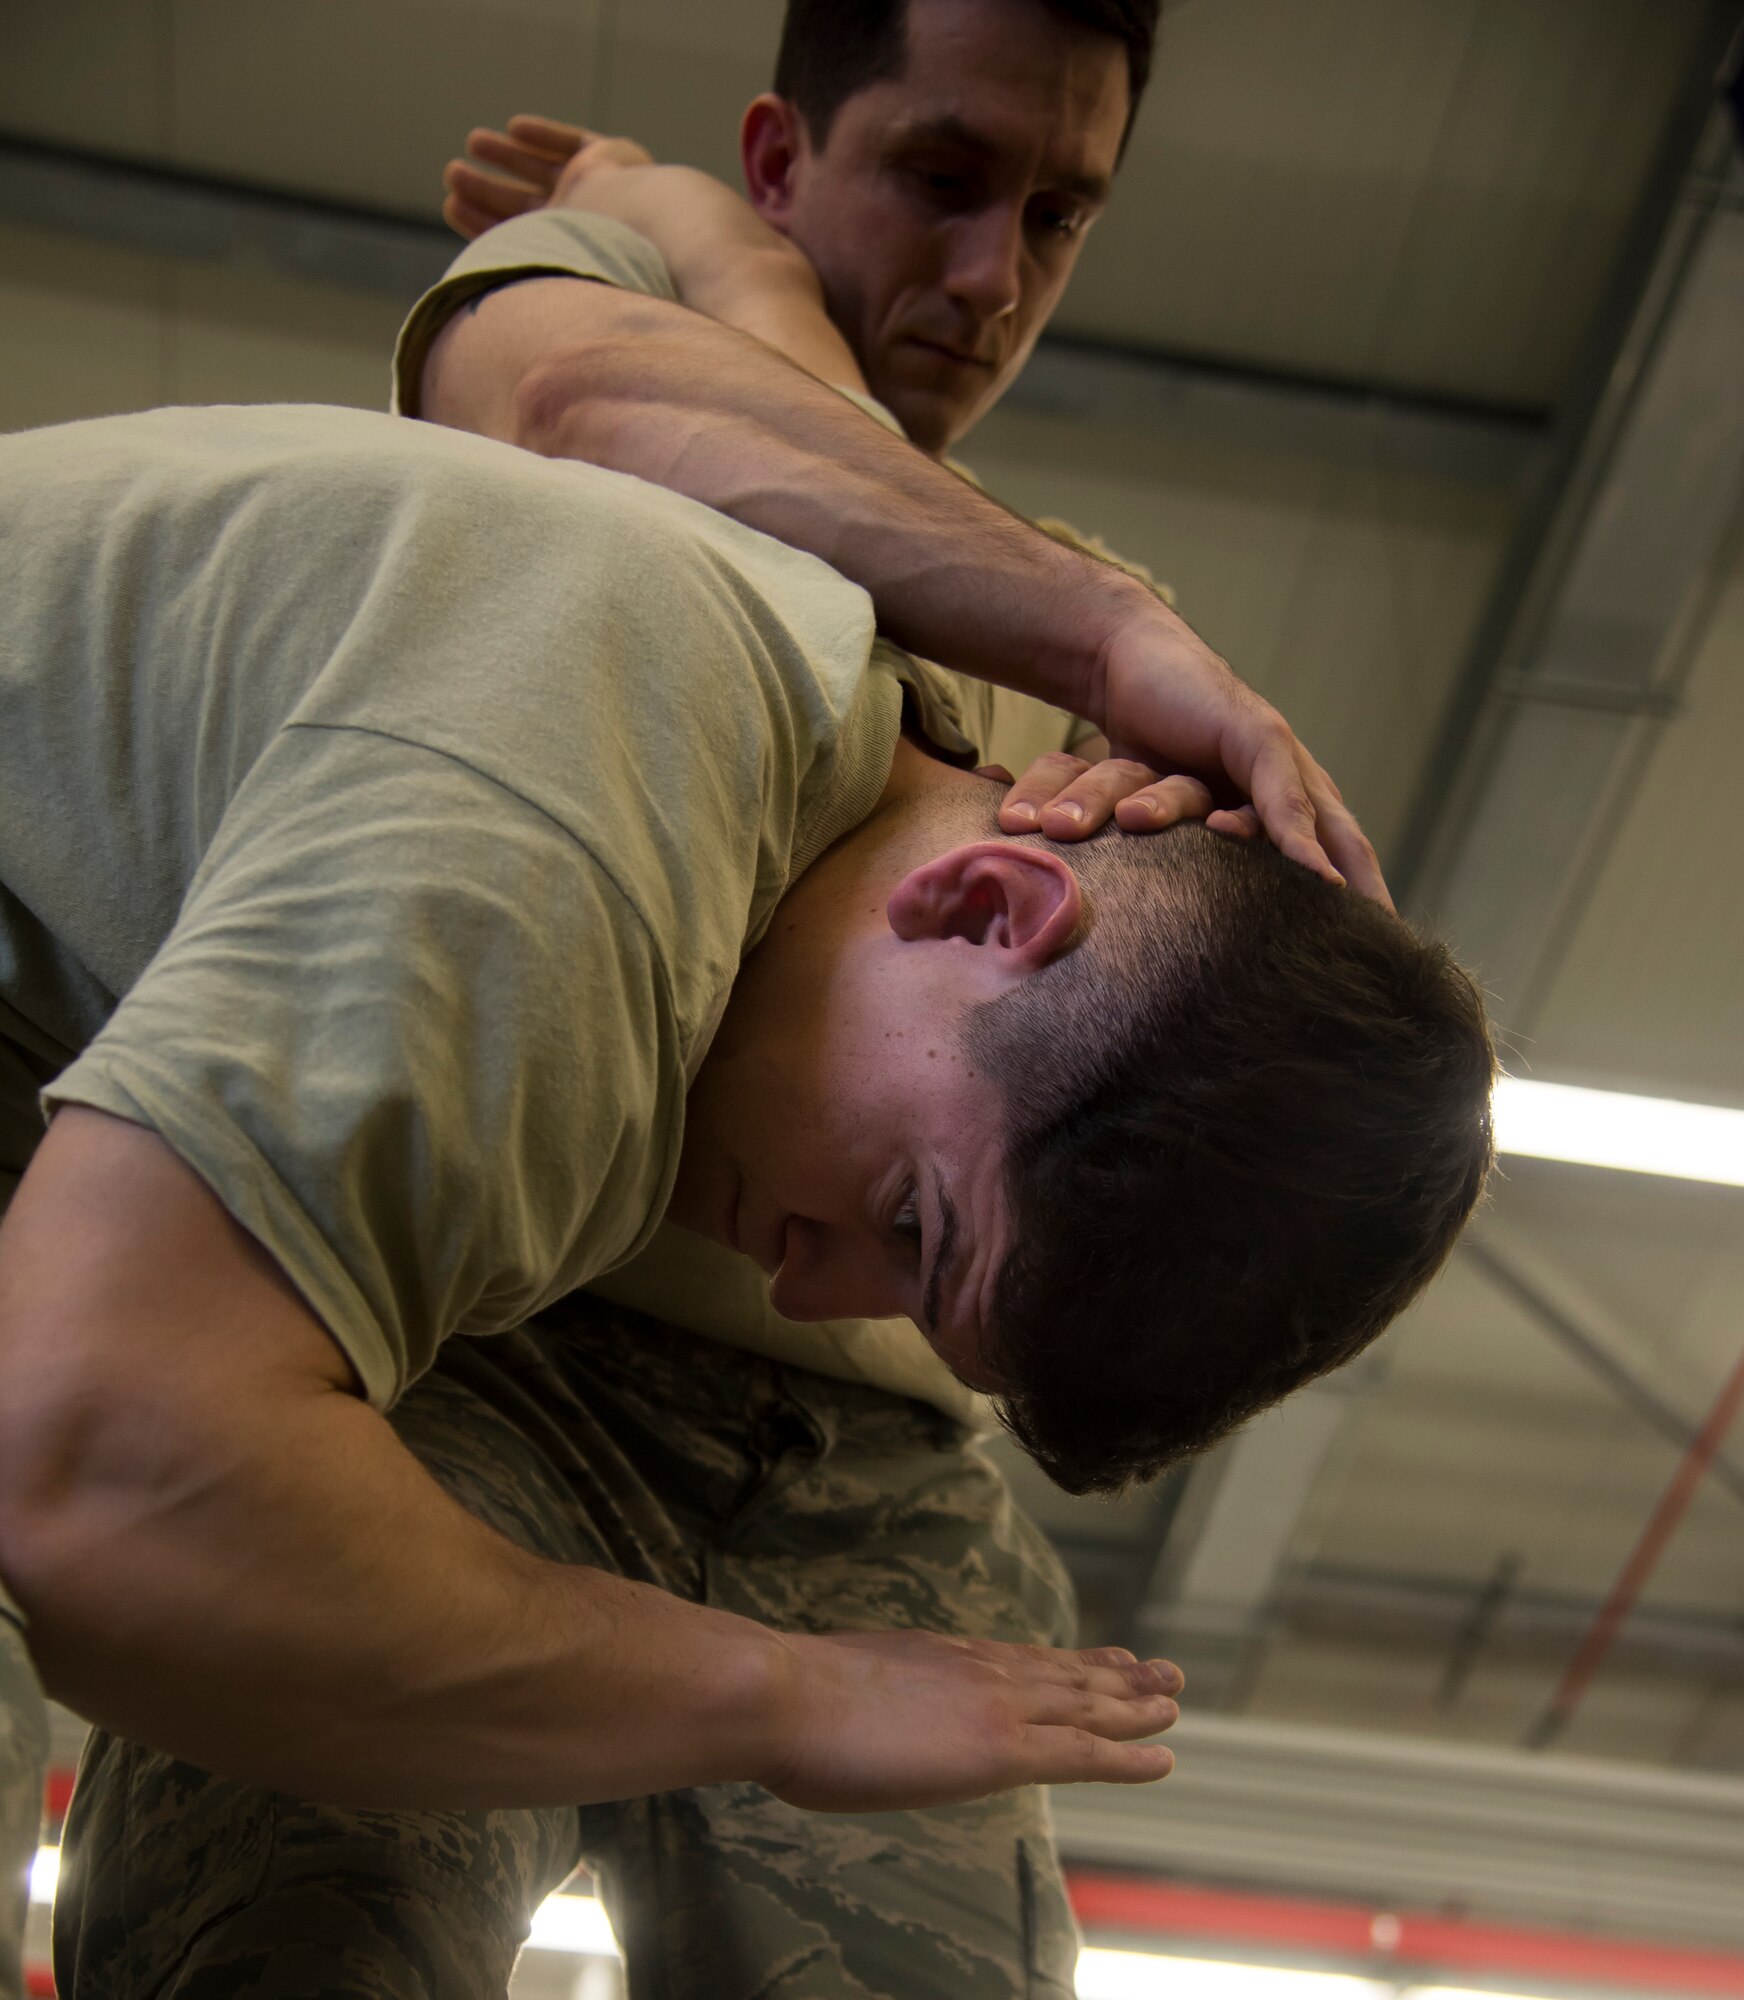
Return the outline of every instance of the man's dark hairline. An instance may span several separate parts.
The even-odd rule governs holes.
[[[811,143],[821,151],[827,144],[842,107],[880,82],[900,82],[907,76],[909,53],[909,19],[915,0],[897,0],[897,54],[893,67],[875,71],[825,110],[820,119],[796,104]],[[1121,43],[1126,56],[1127,108],[1115,161],[1115,172],[1124,161],[1144,90],[1134,88],[1132,51],[1120,35],[1079,22],[1082,31]],[[1100,197],[1105,203],[1113,191],[1111,176]],[[1038,0],[1046,8],[1051,0]]]

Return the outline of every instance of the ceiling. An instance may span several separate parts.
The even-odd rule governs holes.
[[[974,466],[1015,507],[1068,516],[1174,581],[1187,615],[1287,714],[1343,783],[1388,857],[1437,795],[1509,566],[1536,560],[1559,474],[1632,323],[1616,288],[1693,66],[1712,59],[1717,8],[1685,0],[1180,0],[1169,9],[1154,93],[1059,325],[1077,344],[1039,357],[1034,381],[971,442]],[[1174,1649],[1206,1704],[1233,1717],[1521,1747],[1677,1466],[1679,1446],[1569,1344],[1573,1325],[1693,1430],[1744,1347],[1744,1191],[1516,1160],[1451,1268],[1348,1382],[1287,1407],[1238,1469],[1212,1462],[1121,1502],[1068,1501],[1013,1459],[1013,1476],[1079,1576],[1088,1632]],[[0,134],[235,184],[388,216],[432,218],[440,167],[468,125],[535,108],[634,131],[660,151],[731,173],[736,110],[767,78],[779,7],[771,0],[479,0],[436,6],[364,0],[60,0],[8,20]],[[1503,1015],[1533,1074],[1744,1106],[1744,833],[1732,805],[1744,728],[1744,531],[1736,517],[1683,610],[1676,696],[1644,711],[1526,1007]],[[0,223],[0,423],[9,427],[164,401],[301,398],[379,404],[402,297],[45,226],[14,203]],[[1709,1478],[1671,1539],[1609,1664],[1547,1754],[1744,1776],[1744,1498]],[[1238,1593],[1185,1582],[1216,1524],[1257,1561]],[[1563,772],[1528,770],[1550,810]],[[1514,861],[1486,863],[1504,899]]]

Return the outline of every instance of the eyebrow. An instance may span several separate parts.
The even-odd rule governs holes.
[[[955,114],[943,114],[935,118],[916,122],[899,129],[896,140],[899,145],[938,143],[955,146],[985,158],[995,158],[1001,150],[996,142]],[[1073,195],[1095,205],[1106,204],[1111,190],[1111,179],[1105,175],[1067,170],[1049,178],[1047,184],[1049,191]]]
[[[922,1303],[923,1325],[930,1336],[936,1327],[942,1282],[949,1269],[956,1247],[958,1228],[957,1210],[936,1171],[933,1177],[933,1191],[941,1220],[940,1233],[925,1284]]]

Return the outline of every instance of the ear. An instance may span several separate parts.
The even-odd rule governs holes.
[[[749,202],[764,222],[784,235],[789,232],[794,199],[796,171],[807,152],[803,123],[795,106],[775,93],[762,93],[749,104],[741,121],[740,150],[743,175]]]
[[[1004,963],[1014,977],[1026,977],[1072,948],[1084,913],[1077,875],[1058,852],[995,839],[959,846],[911,870],[897,885],[887,904],[887,919],[898,937],[907,941],[958,938],[1005,955]]]

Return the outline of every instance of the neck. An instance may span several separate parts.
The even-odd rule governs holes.
[[[898,739],[890,773],[874,812],[831,851],[866,888],[881,884],[886,895],[909,869],[954,842],[990,836],[997,830],[994,817],[1000,788],[992,781],[938,760],[905,736]]]

